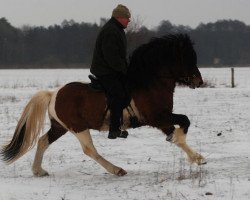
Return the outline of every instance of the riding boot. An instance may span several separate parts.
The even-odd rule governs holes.
[[[122,115],[123,108],[120,106],[118,106],[114,105],[116,106],[111,106],[112,109],[110,109],[110,126],[108,138],[111,139],[116,139],[118,137],[123,138],[127,138],[128,134],[129,133],[125,130],[121,130],[120,127],[122,123],[121,117]]]
[[[115,139],[118,137],[125,138],[129,135],[127,131],[122,131],[120,128],[123,123],[122,122],[121,117],[122,119],[123,109],[125,104],[126,96],[126,92],[124,86],[124,84],[119,75],[120,74],[114,74],[112,75],[98,76],[98,78],[102,84],[106,91],[106,95],[107,95],[110,112],[110,125],[108,138],[111,139]]]

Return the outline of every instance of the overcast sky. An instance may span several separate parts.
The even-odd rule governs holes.
[[[133,18],[140,18],[144,25],[150,28],[156,27],[163,20],[168,20],[177,25],[188,25],[194,28],[201,23],[214,22],[220,19],[238,19],[250,25],[250,0],[129,0],[125,1],[105,0],[0,0],[0,17],[6,17],[11,24],[17,27],[24,25],[47,26],[61,23],[65,19],[69,20],[73,19],[77,22],[85,22],[98,23],[101,17],[110,18],[113,8],[119,3],[126,5],[131,11]]]

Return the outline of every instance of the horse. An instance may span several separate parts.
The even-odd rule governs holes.
[[[123,114],[124,128],[132,127],[129,118],[131,112],[137,117],[141,126],[148,125],[156,128],[166,134],[167,140],[175,144],[186,152],[190,162],[200,165],[206,163],[204,157],[190,148],[186,142],[186,136],[190,125],[190,121],[187,116],[173,113],[173,95],[176,84],[180,83],[188,86],[194,88],[201,86],[203,82],[201,74],[197,66],[197,57],[190,37],[186,34],[169,34],[164,36],[153,38],[147,43],[140,46],[133,51],[129,59],[129,64],[127,74],[127,86],[131,96],[131,109],[124,109]],[[69,131],[78,139],[85,154],[93,159],[103,167],[110,173],[119,176],[123,176],[128,173],[122,168],[113,164],[101,156],[94,147],[90,133],[90,129],[100,130],[108,130],[109,112],[106,112],[107,106],[107,102],[105,94],[92,88],[90,83],[76,82],[71,82],[61,87],[54,91],[39,91],[32,97],[24,109],[16,127],[13,137],[10,142],[1,149],[2,160],[9,164],[14,162],[37,144],[37,149],[32,167],[33,175],[39,177],[49,175],[47,171],[42,168],[42,162],[44,153],[49,146],[59,138]],[[50,129],[43,135],[39,138],[40,133],[43,128],[46,115],[47,111],[51,124]]]

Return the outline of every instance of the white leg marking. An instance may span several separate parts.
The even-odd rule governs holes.
[[[51,100],[49,106],[48,111],[50,118],[53,118],[66,129],[69,130],[67,127],[58,117],[55,110],[55,105],[57,94],[60,89],[60,88],[55,92],[54,92],[51,98]]]
[[[173,139],[172,141],[179,147],[184,151],[185,151],[188,156],[190,162],[193,163],[197,163],[199,165],[206,164],[206,162],[203,156],[199,154],[193,150],[187,145],[186,140],[186,135],[183,130],[182,128],[176,128],[174,132]]]
[[[77,137],[81,144],[84,153],[93,159],[101,165],[109,172],[116,175],[121,176],[122,176],[128,173],[127,172],[121,168],[114,165],[105,159],[100,155],[98,153],[94,146],[89,130],[85,130],[85,131],[73,134]]]
[[[48,173],[48,172],[43,169],[41,165],[42,165],[42,161],[45,150],[47,149],[49,145],[48,140],[48,135],[46,134],[39,139],[36,153],[35,158],[33,164],[32,170],[34,175],[39,177],[44,176],[50,175]]]

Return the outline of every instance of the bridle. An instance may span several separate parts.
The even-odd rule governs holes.
[[[194,74],[190,76],[187,76],[179,78],[180,81],[182,81],[188,85],[191,85],[193,79],[196,78],[196,75]]]
[[[197,86],[193,83],[193,79],[197,77],[194,73],[193,75],[185,77],[182,77],[178,79],[178,81],[183,83],[189,86],[190,88],[195,89]]]

